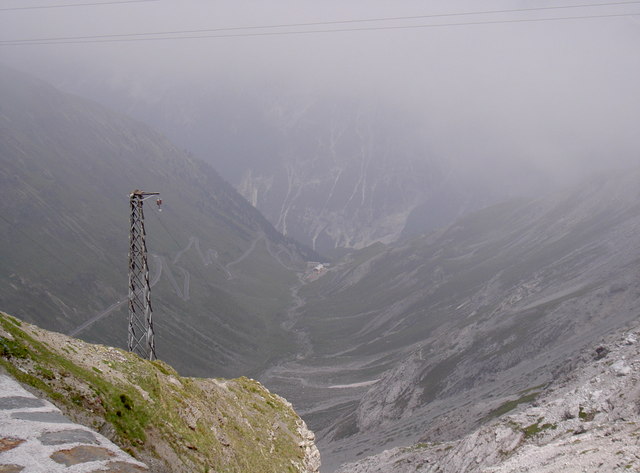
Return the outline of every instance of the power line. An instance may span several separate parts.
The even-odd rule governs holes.
[[[202,35],[147,38],[111,39],[97,40],[42,41],[32,42],[10,42],[10,40],[0,42],[0,46],[19,46],[65,44],[81,44],[114,43],[151,41],[179,40],[225,38],[273,36],[299,35],[370,31],[391,30],[416,29],[437,28],[459,26],[470,26],[517,23],[529,23],[551,21],[576,20],[640,16],[640,12],[636,13],[630,13],[599,15],[542,18],[532,19],[520,19],[468,22],[433,24],[389,26],[316,30],[306,30],[279,32],[245,33],[218,35]]]
[[[241,30],[264,29],[291,27],[319,26],[368,22],[395,21],[419,19],[463,16],[538,11],[592,7],[615,6],[634,4],[640,3],[640,1],[628,1],[624,2],[612,2],[593,4],[586,4],[566,6],[537,7],[520,9],[487,10],[483,11],[408,16],[388,17],[384,17],[364,19],[337,20],[333,21],[281,24],[258,26],[257,25],[207,29],[181,30],[137,33],[78,36],[47,38],[37,38],[18,40],[14,41],[33,41],[56,40],[85,39],[111,38],[118,37],[129,37],[153,35],[188,34]]]
[[[257,26],[243,26],[207,29],[181,30],[120,34],[56,37],[50,37],[10,40],[1,40],[0,44],[14,45],[25,44],[61,44],[123,42],[210,38],[285,35],[357,31],[367,31],[391,29],[403,29],[507,23],[564,20],[631,16],[640,13],[611,14],[531,19],[493,20],[483,21],[417,25],[374,26],[361,28],[349,28],[318,30],[284,31],[214,35],[205,35],[200,33],[210,33],[246,30],[338,25],[371,22],[398,21],[481,15],[513,13],[610,6],[615,6],[639,4],[640,1],[627,1],[563,6],[537,7],[532,8],[492,10],[424,15],[342,20],[319,22],[280,24]],[[194,36],[179,36],[144,38],[148,36],[159,36],[162,35],[196,35]]]
[[[69,4],[49,5],[30,6],[22,7],[14,7],[0,8],[0,11],[6,11],[29,10],[42,9],[65,8],[69,7],[90,6],[108,5],[121,4],[138,3],[155,2],[159,0],[120,0],[118,1],[113,1],[90,3]]]

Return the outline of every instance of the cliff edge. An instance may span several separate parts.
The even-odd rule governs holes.
[[[265,472],[317,473],[320,465],[319,453],[314,442],[314,436],[285,399],[271,393],[255,380],[241,378],[232,380],[189,378],[179,376],[175,370],[161,361],[149,361],[119,349],[93,344],[41,329],[0,312],[0,367],[36,395],[51,402],[76,423],[89,427],[109,439],[136,459],[149,466],[150,471],[159,473],[202,472]]]

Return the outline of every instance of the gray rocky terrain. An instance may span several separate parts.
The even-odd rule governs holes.
[[[612,336],[584,351],[575,367],[554,381],[537,396],[535,400],[489,422],[484,426],[459,439],[441,443],[419,443],[412,446],[392,449],[358,462],[341,466],[338,473],[398,473],[429,472],[452,473],[477,472],[490,473],[615,472],[640,471],[640,341],[640,325],[636,324],[634,328]],[[514,408],[517,404],[516,398],[504,408]]]
[[[290,400],[317,434],[327,472],[343,463],[416,442],[444,442],[457,439],[480,427],[506,403],[534,396],[571,367],[574,360],[605,336],[636,320],[640,289],[638,268],[640,219],[639,171],[601,176],[574,189],[544,199],[503,204],[467,216],[447,228],[403,244],[371,246],[330,267],[324,275],[297,291],[304,303],[298,305],[293,329],[305,335],[298,357],[269,370],[261,381]]]

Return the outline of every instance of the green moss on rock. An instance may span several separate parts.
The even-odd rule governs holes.
[[[246,378],[232,380],[184,378],[164,362],[144,360],[131,353],[114,348],[90,344],[29,325],[0,312],[0,364],[18,380],[39,390],[78,422],[112,433],[112,440],[143,461],[156,460],[168,472],[215,471],[221,473],[306,472],[306,453],[300,431],[302,422],[289,403],[266,390],[259,382]]]

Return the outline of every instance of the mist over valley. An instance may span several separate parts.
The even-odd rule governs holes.
[[[616,469],[640,466],[637,430],[616,424],[620,406],[575,383],[582,405],[569,405],[549,397],[587,376],[598,377],[599,392],[629,392],[628,406],[637,405],[637,363],[621,357],[636,344],[640,290],[640,146],[636,126],[640,119],[639,3],[608,3],[501,1],[369,3],[366,8],[354,4],[277,1],[273,5],[195,2],[139,1],[60,5],[54,8],[10,2],[0,12],[0,234],[2,263],[0,309],[31,324],[96,343],[125,348],[127,339],[127,197],[133,189],[160,192],[164,206],[145,205],[157,355],[183,376],[253,378],[289,402],[313,432],[322,457],[321,472],[387,472],[395,460],[407,471],[517,471],[532,444],[542,448],[581,429],[555,418],[562,404],[589,436],[607,428],[628,447],[619,463],[604,444],[594,446]],[[537,398],[551,421],[525,424]],[[215,434],[225,452],[227,421],[219,414]],[[318,465],[307,453],[295,471],[311,473]],[[528,465],[524,471],[553,471],[561,457],[549,452],[548,470]],[[270,450],[280,460],[302,454]],[[316,449],[304,427],[305,448]],[[485,461],[469,461],[473,451]]]

